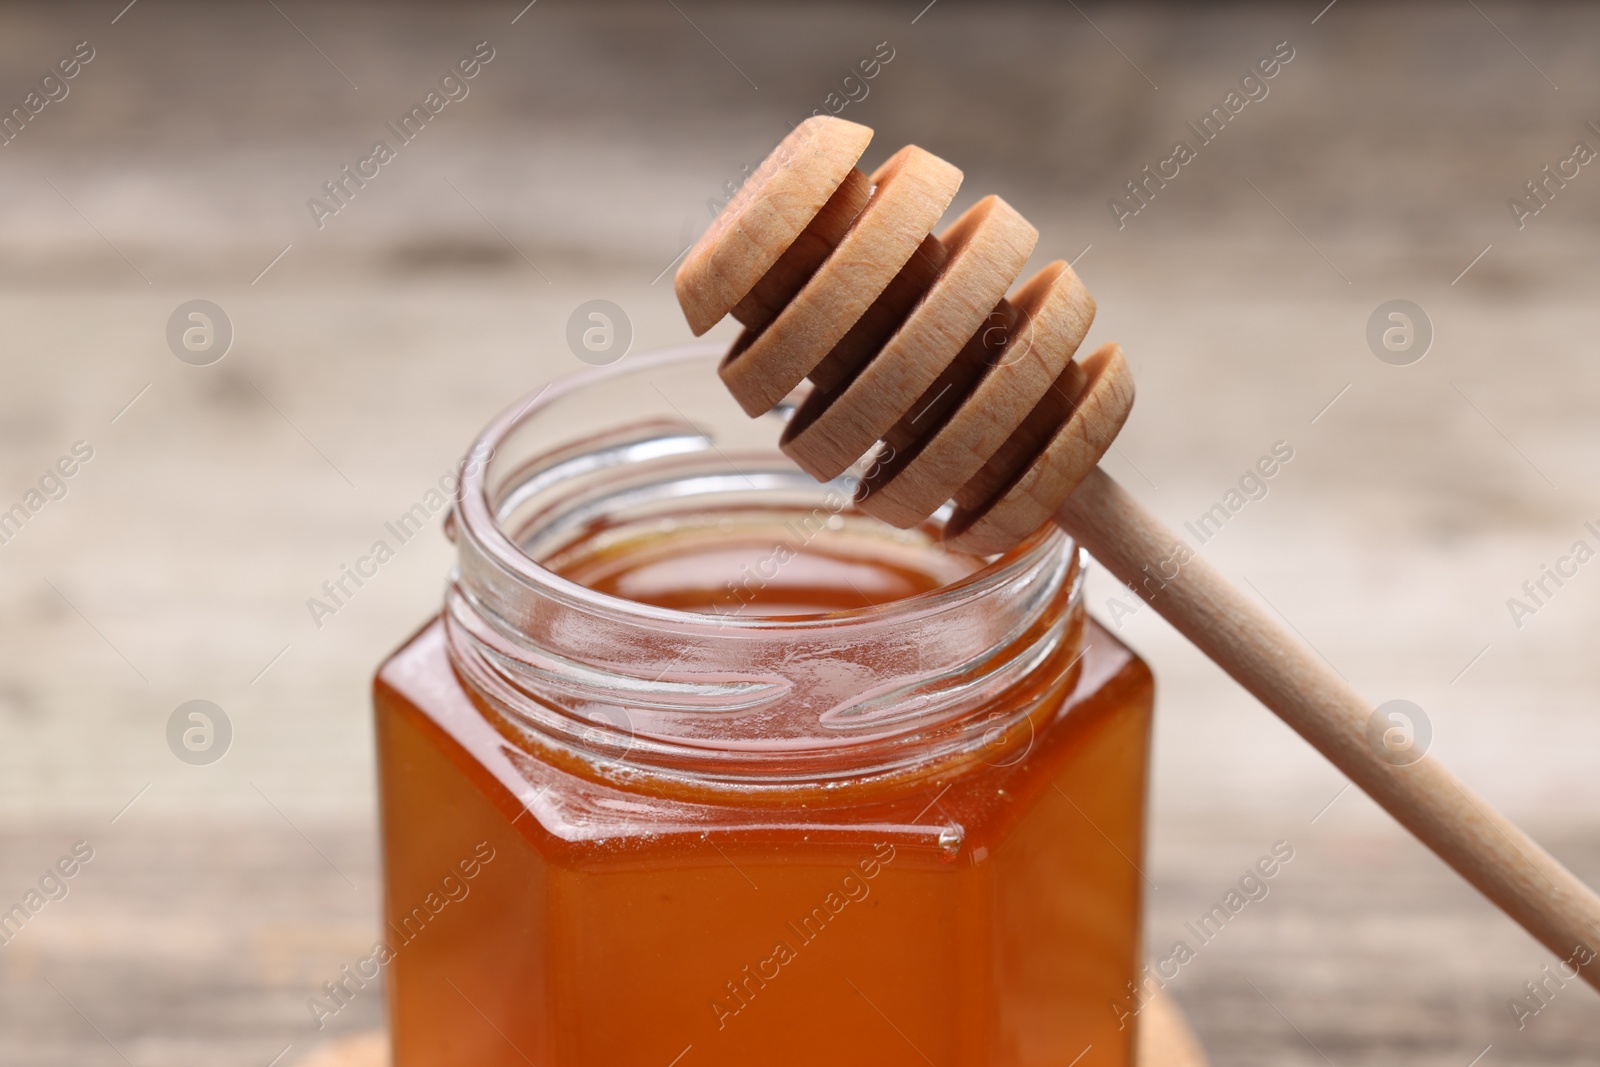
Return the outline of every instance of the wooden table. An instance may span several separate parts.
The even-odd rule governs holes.
[[[1180,1010],[1163,994],[1152,1000],[1142,1015],[1138,1067],[1206,1067],[1207,1061]],[[387,1037],[381,1030],[353,1036],[319,1050],[298,1062],[298,1067],[387,1067],[390,1061]]]
[[[97,859],[0,954],[0,1062],[52,1067],[259,1067],[383,1025],[376,993],[315,1032],[304,1000],[375,938],[377,892],[367,681],[380,658],[437,607],[452,555],[437,529],[415,539],[320,630],[305,604],[437,478],[507,399],[581,366],[562,341],[568,316],[586,299],[618,301],[632,318],[635,351],[686,339],[666,268],[709,218],[706,205],[883,40],[896,56],[841,114],[968,164],[968,190],[1000,192],[1042,229],[1041,251],[1073,260],[1101,306],[1091,343],[1120,339],[1137,373],[1138,404],[1109,466],[1176,526],[1209,510],[1278,439],[1297,457],[1205,547],[1374,700],[1405,696],[1428,709],[1439,755],[1591,882],[1600,881],[1600,658],[1600,572],[1587,565],[1517,629],[1505,603],[1600,518],[1594,294],[1600,283],[1600,172],[1588,165],[1519,231],[1505,202],[1600,120],[1600,11],[1584,7],[1437,4],[1300,6],[970,5],[668,5],[636,3],[504,5],[135,5],[126,12],[40,3],[0,7],[0,68],[17,73],[6,107],[79,39],[98,55],[0,156],[0,507],[9,507],[78,439],[96,456],[0,553],[0,906],[9,906],[77,839],[93,841]],[[1153,663],[1159,681],[1147,944],[1155,959],[1277,839],[1294,843],[1297,859],[1170,987],[1215,1061],[1230,1067],[1468,1067],[1592,1067],[1600,1040],[1600,998],[1572,984],[1520,1029],[1507,1004],[1552,961],[1382,818],[1317,758],[1118,588],[1092,576],[1090,606]],[[305,204],[480,39],[497,55],[427,130],[319,230]],[[1281,40],[1295,60],[1121,230],[1105,206]],[[220,302],[237,326],[233,351],[207,369],[180,364],[164,339],[171,311],[196,296]],[[1437,327],[1432,352],[1411,368],[1379,363],[1363,337],[1374,308],[1400,296],[1423,304]],[[231,752],[209,768],[180,764],[163,739],[171,710],[198,696],[221,703],[236,727]]]

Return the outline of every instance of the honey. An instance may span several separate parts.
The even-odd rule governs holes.
[[[753,1064],[1132,1065],[1134,1032],[1124,1004],[1138,965],[1151,680],[1145,665],[1082,612],[1080,559],[1063,534],[1046,532],[996,561],[943,550],[930,530],[894,531],[853,511],[847,497],[788,476],[780,457],[745,449],[672,386],[705,362],[676,355],[629,371],[600,390],[619,414],[616,426],[584,423],[584,440],[530,436],[529,423],[571,427],[581,388],[502,418],[486,435],[500,450],[488,470],[463,476],[454,524],[463,558],[444,611],[383,664],[376,681],[390,1024],[397,1067]],[[629,410],[628,375],[640,376],[697,429],[684,435]]]

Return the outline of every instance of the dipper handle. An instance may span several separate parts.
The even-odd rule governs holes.
[[[1557,956],[1578,966],[1585,980],[1600,990],[1600,967],[1590,966],[1600,948],[1600,897],[1430,755],[1391,751],[1366,729],[1373,707],[1306,645],[1289,635],[1266,611],[1230,583],[1098,467],[1081,482],[1055,514],[1055,520],[1115,576],[1135,590],[1176,629],[1310,743],[1417,838]]]
[[[1094,317],[1094,302],[1068,264],[1056,261],[1008,293],[1033,250],[1038,234],[1012,207],[992,195],[975,203],[939,237],[930,233],[960,188],[961,171],[915,145],[901,149],[868,177],[855,168],[872,135],[866,127],[823,115],[802,122],[754,173],[685,258],[675,281],[680,304],[697,335],[730,313],[747,327],[719,368],[723,382],[751,416],[770,410],[808,377],[814,386],[791,417],[780,444],[813,477],[831,479],[871,451],[874,458],[856,499],[861,510],[899,526],[916,525],[953,500],[943,535],[956,547],[976,553],[1003,552],[1054,518],[1103,564],[1330,760],[1419,839],[1559,957],[1577,962],[1586,980],[1600,989],[1600,967],[1590,967],[1600,940],[1600,897],[1426,754],[1395,753],[1367,734],[1373,708],[1324,662],[1203,561],[1096,466],[1131,410],[1134,383],[1117,345],[1108,344],[1081,360],[1073,358]]]

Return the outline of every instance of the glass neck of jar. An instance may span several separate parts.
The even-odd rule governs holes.
[[[461,678],[512,738],[565,766],[628,788],[657,788],[664,780],[697,790],[790,798],[798,792],[837,796],[840,785],[890,779],[920,782],[970,760],[1003,761],[1007,749],[1031,737],[1051,687],[1067,686],[1083,641],[1082,562],[1070,539],[1053,527],[943,588],[872,607],[787,617],[666,609],[596,592],[544,566],[555,554],[601,526],[692,538],[694,522],[749,527],[752,544],[771,534],[769,563],[798,538],[880,538],[904,553],[939,552],[936,528],[894,532],[852,508],[853,476],[818,485],[777,450],[772,421],[748,419],[714,383],[718,348],[695,346],[642,357],[560,382],[511,408],[488,427],[462,466],[450,529],[460,556],[445,600],[448,649]]]

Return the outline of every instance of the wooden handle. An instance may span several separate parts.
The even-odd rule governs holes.
[[[1229,582],[1097,467],[1056,511],[1055,520],[1113,574],[1136,591],[1189,640],[1310,743],[1429,848],[1561,959],[1585,959],[1600,941],[1600,898],[1525,834],[1428,755],[1399,767],[1368,742],[1367,723],[1374,708],[1334,671]],[[1600,968],[1582,968],[1583,978],[1600,990]]]

